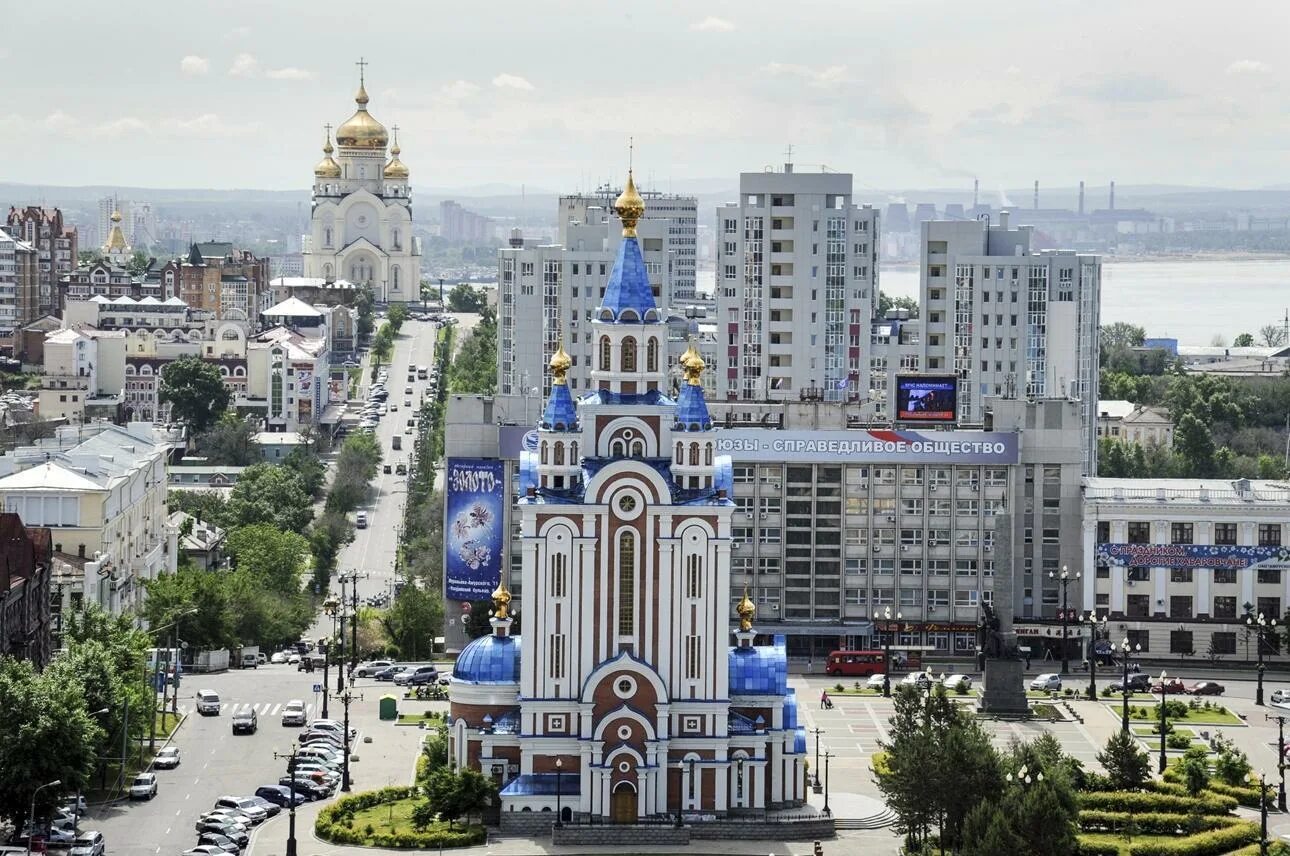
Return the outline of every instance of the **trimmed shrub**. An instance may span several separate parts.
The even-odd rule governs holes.
[[[1185,814],[1192,812],[1213,815],[1226,815],[1236,808],[1238,801],[1233,797],[1216,794],[1204,794],[1195,798],[1164,793],[1115,791],[1111,792],[1085,792],[1078,795],[1080,806],[1083,810],[1126,811],[1138,814],[1155,812]]]
[[[1228,827],[1204,832],[1181,839],[1145,842],[1130,845],[1129,850],[1130,856],[1221,856],[1241,847],[1258,841],[1260,833],[1258,825],[1252,822],[1243,821]]]
[[[1121,851],[1119,845],[1109,844],[1092,843],[1080,841],[1079,844],[1078,856],[1120,856]]]
[[[464,826],[458,829],[429,830],[424,832],[376,833],[354,830],[352,826],[355,814],[361,810],[417,796],[418,789],[409,786],[389,787],[341,798],[320,812],[315,824],[315,835],[331,843],[382,847],[409,848],[465,847],[485,843],[486,832],[482,826]]]
[[[1117,832],[1130,823],[1134,824],[1140,834],[1174,835],[1179,828],[1190,834],[1220,828],[1243,822],[1236,818],[1213,815],[1207,815],[1147,812],[1139,814],[1113,811],[1083,810],[1079,816],[1080,829],[1087,832],[1098,831]]]

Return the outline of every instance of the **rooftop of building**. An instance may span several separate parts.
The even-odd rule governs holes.
[[[1122,419],[1130,414],[1134,411],[1135,407],[1134,403],[1126,400],[1104,399],[1099,399],[1098,405],[1099,418],[1110,419]]]
[[[1235,480],[1211,479],[1131,479],[1094,477],[1082,480],[1085,501],[1147,505],[1177,504],[1230,505],[1246,506],[1255,505],[1290,506],[1290,483],[1282,481],[1241,479]]]
[[[262,315],[270,317],[317,318],[322,317],[324,313],[296,297],[289,297],[264,311]]]

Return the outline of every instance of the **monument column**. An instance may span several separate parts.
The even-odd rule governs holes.
[[[1011,511],[1001,521],[996,517],[995,536],[995,569],[993,598],[994,618],[997,628],[985,627],[981,646],[988,652],[984,666],[983,690],[979,704],[983,712],[1006,716],[1025,716],[1029,714],[1029,707],[1025,692],[1023,667],[1013,626],[1016,567],[1013,545],[1014,541],[1014,520]]]

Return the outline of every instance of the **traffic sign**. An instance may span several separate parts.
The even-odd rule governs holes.
[[[313,684],[313,692],[318,693],[322,692],[323,686],[318,683]]]

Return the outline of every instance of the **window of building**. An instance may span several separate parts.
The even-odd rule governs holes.
[[[1279,585],[1281,582],[1281,569],[1277,568],[1263,568],[1261,567],[1257,569],[1257,582],[1261,584],[1272,584]]]
[[[1098,543],[1106,543],[1110,542],[1110,521],[1097,521],[1096,538]]]
[[[946,468],[932,468],[928,470],[928,482],[931,487],[941,487],[949,484],[950,478],[950,470]]]
[[[1139,650],[1144,654],[1149,652],[1149,631],[1144,629],[1131,629],[1126,631],[1126,636],[1132,649]]]
[[[901,589],[899,598],[901,607],[908,608],[921,607],[922,603],[922,589]]]
[[[927,593],[927,606],[931,608],[943,607],[947,607],[949,603],[949,594],[948,590],[940,589],[930,589]]]
[[[902,575],[911,575],[920,576],[922,572],[922,560],[915,558],[913,559],[902,559],[900,562],[900,571]]]
[[[1281,607],[1281,599],[1278,597],[1257,597],[1256,604],[1255,614],[1264,616],[1268,621],[1277,620],[1279,624],[1283,617]]]
[[[1195,653],[1193,645],[1193,631],[1179,630],[1170,631],[1170,653],[1182,655],[1191,655]]]
[[[1225,618],[1232,619],[1236,617],[1237,611],[1237,598],[1233,596],[1215,596],[1213,603],[1212,618]]]
[[[1193,599],[1189,596],[1175,595],[1170,597],[1170,617],[1176,619],[1189,619],[1193,617]]]
[[[890,588],[874,588],[872,600],[875,606],[893,605],[894,601],[894,590]]]
[[[901,512],[905,515],[909,515],[920,516],[923,511],[923,503],[922,499],[914,498],[906,498],[901,500]]]
[[[1236,633],[1228,631],[1216,631],[1211,636],[1210,646],[1211,652],[1215,655],[1234,655],[1236,652]]]
[[[1258,546],[1281,546],[1281,524],[1258,524]]]
[[[975,590],[956,590],[954,593],[954,604],[956,608],[977,608],[979,601],[979,593]]]
[[[551,634],[550,639],[550,676],[554,679],[564,678],[566,638],[565,634]]]
[[[658,365],[658,342],[656,338],[652,337],[648,339],[647,348],[647,371],[652,372],[657,371]]]
[[[1171,544],[1193,544],[1193,523],[1178,523],[1176,522],[1171,524]]]
[[[1146,567],[1129,567],[1127,570],[1126,579],[1131,582],[1150,582],[1151,576],[1151,569]]]
[[[849,588],[844,590],[844,602],[846,606],[863,607],[867,604],[867,593],[864,589],[854,588]]]
[[[617,587],[619,599],[618,616],[618,635],[633,635],[634,628],[635,605],[634,601],[635,549],[635,535],[630,532],[625,532],[620,535],[618,549],[618,576]]]
[[[907,486],[921,486],[923,483],[923,471],[919,468],[906,467],[901,469],[901,484]]]
[[[978,564],[976,559],[957,559],[955,562],[955,576],[960,577],[967,577],[976,576],[978,569]]]
[[[1128,522],[1128,543],[1135,544],[1149,544],[1151,535],[1149,522],[1135,521]]]
[[[1170,583],[1191,583],[1193,578],[1193,573],[1191,568],[1172,568],[1170,574]]]
[[[1235,584],[1237,581],[1237,574],[1235,569],[1213,569],[1213,582],[1216,584]]]
[[[1236,545],[1237,541],[1237,525],[1234,523],[1216,523],[1214,526],[1214,543],[1217,545]]]
[[[702,658],[702,638],[698,635],[687,635],[686,640],[686,679],[698,680],[701,674]]]
[[[1126,597],[1126,614],[1131,617],[1150,617],[1150,595],[1140,594],[1131,594]]]
[[[636,372],[637,345],[636,340],[632,337],[625,337],[622,343],[621,368],[623,372]]]
[[[600,340],[600,371],[606,371],[610,370],[612,349],[610,340],[608,336],[602,336]]]
[[[702,563],[701,557],[697,555],[689,555],[686,559],[686,594],[688,598],[696,599],[701,597]]]

